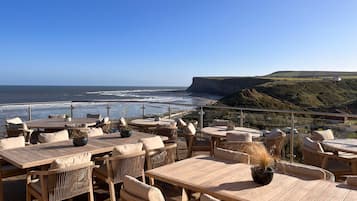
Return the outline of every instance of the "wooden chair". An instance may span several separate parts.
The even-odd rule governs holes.
[[[225,140],[221,140],[219,142],[218,140],[217,147],[229,150],[231,150],[245,153],[248,147],[252,145],[253,143],[257,143],[252,141],[252,135],[249,133],[244,133],[246,132],[240,133],[232,133],[228,132]]]
[[[177,145],[176,143],[164,144],[162,140],[159,136],[155,136],[157,137],[143,138],[139,140],[139,141],[143,143],[145,151],[146,151],[146,167],[147,169],[151,169],[175,162],[176,156],[176,151]]]
[[[266,147],[270,154],[274,156],[274,157],[281,158],[282,154],[282,150],[284,146],[285,142],[286,134],[282,131],[280,129],[276,129],[272,131],[264,137],[264,143]]]
[[[26,142],[29,142],[31,135],[34,131],[34,130],[28,128],[26,123],[22,121],[19,117],[14,117],[16,118],[8,119],[6,121],[6,125],[7,137],[13,137],[24,136]]]
[[[311,139],[315,141],[332,140],[334,139],[334,135],[332,130],[330,129],[326,129],[328,130],[319,130],[313,131],[311,135]]]
[[[250,156],[246,153],[235,151],[224,149],[216,147],[214,151],[214,157],[218,159],[221,159],[234,162],[250,164]]]
[[[102,121],[98,122],[95,127],[100,128],[98,127],[102,128],[103,132],[106,133],[110,133],[111,125],[111,120],[110,122],[109,117],[104,117]]]
[[[303,160],[304,164],[312,165],[318,167],[328,170],[334,174],[338,178],[343,175],[357,175],[357,160],[356,156],[350,155],[336,155],[331,152],[325,152],[319,142],[311,140],[309,137],[305,137],[303,145]]]
[[[191,157],[193,152],[196,151],[209,151],[213,154],[213,150],[211,150],[210,141],[210,139],[199,136],[197,136],[197,134],[196,129],[192,123],[191,124],[190,122],[184,130],[184,134],[186,141],[188,151],[187,153],[187,157]]]
[[[156,135],[168,137],[168,140],[164,141],[164,143],[176,143],[177,139],[177,127],[175,126],[165,126],[159,125],[153,130],[153,134],[157,134]]]
[[[291,163],[284,161],[278,161],[276,164],[276,171],[281,173],[290,175],[307,179],[317,179],[328,180],[332,182],[334,182],[335,181],[334,176],[332,173],[324,169],[313,166],[296,163]]]
[[[157,188],[146,184],[141,182],[134,178],[129,176],[124,176],[123,186],[120,192],[121,201],[165,201],[165,199],[161,191]]]
[[[110,193],[110,201],[116,201],[115,192],[115,184],[123,182],[125,176],[128,175],[136,178],[140,176],[145,184],[144,166],[145,162],[145,151],[141,151],[139,152],[130,154],[111,156],[112,157],[105,156],[100,158],[96,158],[96,161],[104,162],[104,165],[100,168],[94,170],[94,174],[96,178],[104,181],[108,184]]]
[[[89,201],[94,201],[94,198],[92,182],[92,173],[94,164],[91,162],[65,168],[55,169],[43,171],[30,171],[27,176],[27,188],[26,201],[32,201],[32,197],[40,201],[56,201],[63,200],[71,198],[78,196],[82,194],[88,193]],[[32,180],[33,177],[40,178],[36,180]]]
[[[26,174],[26,170],[22,169],[20,169],[16,167],[4,160],[0,158],[0,196],[3,196],[3,184],[2,179],[10,177],[22,175]],[[14,137],[10,138],[0,139],[0,150],[4,150],[22,147],[26,146],[25,145],[25,140],[24,136],[20,136],[18,137]],[[1,201],[3,199],[1,198],[0,198]]]

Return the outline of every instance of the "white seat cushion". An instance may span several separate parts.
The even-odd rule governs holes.
[[[317,141],[329,140],[333,140],[334,139],[334,135],[332,130],[330,129],[326,129],[328,130],[320,130],[322,131],[318,130],[313,132],[312,135],[311,139]]]
[[[18,137],[14,137],[1,139],[0,142],[0,150],[10,149],[22,147],[25,147],[25,140],[24,136],[20,136]]]
[[[119,145],[113,148],[112,154],[113,156],[120,155],[124,155],[133,154],[141,152],[143,147],[143,143],[138,143],[134,144],[129,144]]]
[[[125,176],[123,182],[124,188],[126,192],[130,194],[148,201],[165,201],[165,200],[161,192],[158,188],[150,186],[141,182],[134,178],[129,176]]]
[[[51,164],[50,169],[57,169],[66,168],[77,165],[89,163],[91,160],[91,154],[87,152],[88,153],[83,153],[75,155],[70,157],[62,158],[54,160]]]
[[[163,149],[165,146],[162,140],[159,136],[154,136],[156,137],[142,138],[138,141],[142,142],[144,147],[146,151],[149,151],[159,149]]]
[[[63,130],[61,131],[50,133],[42,133],[38,136],[39,138],[39,142],[42,143],[47,143],[61,141],[69,140],[69,135],[67,130]]]
[[[88,137],[92,137],[104,135],[102,128],[88,128],[87,133]]]
[[[24,122],[18,117],[14,117],[16,118],[8,119],[7,118],[6,123],[11,124],[20,124]]]

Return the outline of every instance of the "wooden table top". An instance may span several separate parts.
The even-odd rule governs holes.
[[[331,149],[335,151],[342,151],[346,152],[353,153],[357,154],[357,139],[336,139],[332,140],[324,140],[320,143],[322,143],[324,147],[326,147],[331,150]]]
[[[275,201],[314,200],[312,201],[322,200],[320,201],[330,200],[338,201],[357,200],[357,187],[353,187],[342,184],[321,180],[305,180],[282,174],[274,173],[274,177],[272,182],[265,186],[261,186],[253,182],[249,165],[240,163],[231,163],[205,156],[197,156],[192,158],[180,161],[175,163],[150,170],[145,173],[148,176],[158,180],[173,184],[186,189],[209,194],[219,199],[227,201],[248,200]]]
[[[154,137],[154,135],[138,132],[133,132],[132,136],[128,138],[121,138],[119,133],[107,134],[101,136],[93,137],[89,138],[87,146],[76,147],[72,144],[72,140],[51,143],[47,143],[36,145],[32,145],[20,148],[11,149],[5,150],[0,151],[0,156],[5,160],[18,167],[23,169],[45,165],[52,163],[52,161],[58,158],[67,157],[76,154],[80,153],[89,152],[93,155],[109,152],[116,146],[119,145],[133,143],[137,143],[140,138]],[[163,137],[162,137],[164,141],[168,137]]]
[[[155,119],[153,118],[148,118],[146,119],[135,119],[130,122],[130,124],[140,126],[147,126],[151,127],[149,126],[166,125],[170,125],[170,124],[175,122],[175,120],[171,119],[160,119],[159,121],[155,121]]]
[[[36,128],[55,129],[62,129],[66,128],[67,125],[76,125],[87,124],[87,126],[95,125],[97,123],[98,119],[94,118],[74,118],[70,121],[66,121],[65,119],[59,118],[50,118],[46,119],[40,119],[28,121],[26,123],[29,128]]]
[[[223,138],[226,137],[227,132],[234,133],[249,133],[251,134],[253,138],[258,138],[262,136],[262,132],[258,130],[250,128],[242,127],[236,127],[234,128],[236,129],[227,131],[227,126],[216,126],[212,127],[205,127],[200,131],[203,133],[210,136]]]

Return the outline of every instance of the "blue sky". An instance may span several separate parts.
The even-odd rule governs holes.
[[[262,75],[279,70],[334,70],[357,71],[357,0],[268,0],[264,1],[248,0],[104,0],[49,0],[41,1],[37,0],[23,1],[0,1],[0,65],[1,75],[0,84],[61,85],[115,85],[188,86],[193,76],[225,75],[229,76]]]

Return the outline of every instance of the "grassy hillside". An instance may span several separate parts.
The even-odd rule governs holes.
[[[351,77],[357,77],[357,72],[344,72],[320,71],[278,71],[271,74],[265,76],[263,77],[278,78],[316,78],[333,77],[338,76],[346,78]]]
[[[244,89],[238,92],[232,94],[221,99],[221,103],[232,106],[279,109],[296,109],[322,111],[333,111],[336,109],[340,109],[351,112],[356,110],[357,102],[357,79],[349,79],[338,82],[334,82],[330,80],[322,80],[300,81],[293,80],[287,81],[273,81],[251,87],[250,89]]]

